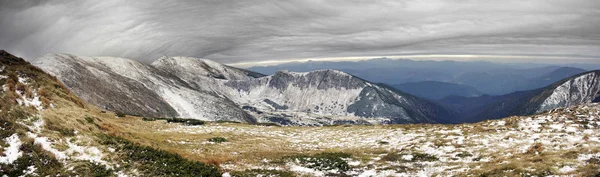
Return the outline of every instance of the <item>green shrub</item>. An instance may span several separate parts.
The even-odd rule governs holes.
[[[24,142],[19,149],[23,152],[23,155],[11,164],[0,164],[0,172],[7,176],[22,176],[29,166],[34,166],[36,169],[36,173],[39,176],[68,176],[64,171],[62,163],[55,159],[53,155],[49,155],[40,145],[34,145],[33,141],[29,140]]]
[[[257,123],[254,125],[263,126],[271,126],[280,127],[280,125],[275,123]]]
[[[227,139],[223,137],[212,137],[214,138],[209,138],[208,141],[211,142],[218,143],[227,142]]]
[[[429,162],[433,161],[437,161],[439,159],[436,156],[428,154],[422,153],[413,153],[412,156],[413,156],[412,161],[429,161]]]
[[[198,125],[204,125],[205,123],[204,121],[195,119],[176,118],[175,118],[174,118],[167,119],[167,122],[172,123],[181,123],[185,125],[191,125],[189,126]]]
[[[526,175],[528,172],[517,165],[513,163],[509,163],[511,164],[505,164],[499,165],[496,167],[492,169],[484,169],[487,170],[480,174],[475,175],[477,176],[484,177],[488,177],[515,176],[532,176],[530,175]]]
[[[178,118],[153,118],[143,117],[142,120],[145,121],[152,121],[161,120],[165,120],[169,123],[180,123],[184,125],[194,126],[195,125],[204,125],[205,123],[205,121],[200,120],[196,119]]]
[[[600,165],[600,157],[593,157],[591,158],[586,161],[587,163]]]
[[[250,169],[252,170],[240,171],[235,171],[230,173],[231,176],[234,177],[254,177],[258,176],[275,177],[293,177],[297,176],[290,172],[275,170],[255,169]]]
[[[116,116],[119,117],[124,117],[127,115],[125,113],[117,111],[116,113],[115,111]]]
[[[379,143],[378,144],[382,145],[386,145],[390,144],[390,143],[386,141],[381,140],[377,142]]]
[[[1,112],[0,114],[0,127],[3,127],[1,128],[0,129],[0,139],[4,139],[14,134],[15,132],[16,127],[20,125],[16,124],[12,121],[6,120],[7,119]]]
[[[456,157],[465,158],[465,157],[469,157],[473,156],[471,153],[464,151],[456,155]]]
[[[381,158],[381,160],[388,161],[395,161],[410,162],[429,161],[436,161],[439,159],[433,155],[431,155],[423,153],[413,153],[409,155],[412,155],[412,159],[409,160],[403,159],[403,156],[406,156],[410,154],[401,153],[397,153],[391,152]]]
[[[142,117],[142,120],[145,121],[154,121],[159,120],[155,118],[143,117]]]
[[[393,162],[394,161],[400,161],[405,154],[400,154],[391,152],[387,154],[382,157],[381,156],[381,160]]]
[[[307,155],[303,155],[289,156],[285,158],[293,161],[304,167],[305,167],[322,171],[332,170],[336,170],[340,172],[344,172],[349,171],[350,167],[345,159],[347,158],[351,158],[351,155],[346,153],[332,152],[325,152],[317,154],[311,156]]]
[[[219,123],[234,123],[238,124],[242,122],[233,121],[225,120],[218,120],[214,122]]]
[[[123,160],[132,165],[138,165],[140,170],[145,174],[141,176],[193,176],[214,177],[221,176],[221,174],[216,166],[188,160],[176,154],[163,150],[159,150],[132,142],[120,137],[103,134],[99,136],[101,140],[101,144],[110,146],[116,149],[116,152],[122,153]]]
[[[117,176],[114,173],[112,169],[108,169],[106,166],[98,164],[93,163],[89,161],[77,161],[70,164],[74,165],[74,166],[72,170],[74,174],[71,175],[74,176],[83,176],[100,177]]]
[[[86,116],[85,119],[87,122],[93,124],[94,122],[94,117],[88,116]]]

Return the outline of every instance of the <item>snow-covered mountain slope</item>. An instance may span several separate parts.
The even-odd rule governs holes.
[[[224,82],[225,87],[221,92],[229,98],[242,105],[263,111],[300,112],[308,112],[320,115],[333,115],[352,116],[370,118],[385,118],[384,123],[414,123],[437,122],[450,115],[439,106],[418,98],[394,90],[387,87],[376,85],[346,73],[334,70],[318,70],[304,73],[282,71],[270,76],[253,79],[241,80],[231,80]]]
[[[272,76],[268,76],[220,64],[209,60],[186,57],[163,57],[149,65],[128,59],[109,57],[82,57],[65,54],[52,54],[39,58],[34,64],[55,75],[77,94],[87,101],[108,109],[133,114],[149,116],[186,117],[205,120],[227,120],[247,122],[254,122],[254,116],[262,122],[274,122],[285,124],[305,125],[367,122],[376,123],[425,123],[442,122],[450,116],[443,108],[432,103],[387,87],[374,84],[343,72],[332,70],[322,70],[305,73],[279,72]]]
[[[191,87],[195,89],[211,92],[215,94],[220,94],[214,91],[219,89],[222,84],[221,80],[241,80],[265,76],[262,74],[253,72],[221,64],[210,60],[188,57],[161,57],[161,58],[152,63],[151,66],[166,73],[170,73],[173,76],[177,77],[184,81]]]
[[[247,114],[234,103],[209,91],[196,89],[190,86],[185,82],[170,73],[136,61],[122,58],[106,57],[83,57],[66,54],[50,54],[37,59],[34,64],[57,77],[78,95],[86,101],[107,109],[137,115],[159,117],[187,117],[204,120],[225,120],[245,122],[254,122],[253,118]]]
[[[600,70],[595,70],[564,79],[546,87],[539,89],[514,93],[495,97],[493,101],[477,109],[479,111],[469,116],[472,122],[490,119],[494,119],[516,115],[529,115],[542,112],[556,108],[572,106],[588,103],[597,102],[600,95]]]
[[[560,107],[564,107],[577,105],[585,103],[590,103],[597,99],[600,95],[600,71],[592,71],[562,81],[557,84],[550,86],[554,89],[544,91],[543,95],[548,95],[547,93],[550,93],[544,100],[540,105],[537,112],[540,112]]]

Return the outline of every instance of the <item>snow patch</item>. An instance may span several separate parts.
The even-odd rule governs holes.
[[[22,156],[22,152],[20,151],[20,147],[22,143],[19,138],[17,134],[13,134],[5,139],[5,142],[9,145],[8,147],[4,149],[4,152],[5,156],[0,156],[0,164],[11,164],[20,157]]]
[[[565,166],[561,168],[558,170],[562,173],[569,173],[574,171],[577,169],[570,167],[572,166]]]

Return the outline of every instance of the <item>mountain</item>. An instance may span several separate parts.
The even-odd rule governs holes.
[[[391,86],[397,89],[410,94],[424,98],[435,100],[444,98],[450,96],[455,96],[474,97],[478,96],[483,95],[481,92],[474,88],[469,86],[451,83],[434,81],[423,81],[421,82],[414,82],[392,85]]]
[[[223,84],[228,87],[221,92],[239,104],[261,110],[290,112],[307,112],[319,115],[331,115],[352,116],[374,118],[383,118],[380,123],[431,123],[440,121],[451,115],[439,106],[408,94],[393,90],[386,86],[374,84],[346,73],[335,70],[317,70],[309,72],[296,72],[280,71],[270,76],[246,80],[229,80]]]
[[[228,99],[224,98],[209,90],[198,89],[199,85],[191,85],[169,72],[129,59],[110,57],[82,57],[66,54],[50,54],[37,59],[33,64],[54,75],[76,94],[87,102],[109,110],[135,115],[155,117],[191,117],[204,120],[224,120],[244,122],[254,122],[256,120]],[[194,72],[206,74],[198,77],[206,78],[213,77],[236,77],[240,75],[222,75],[225,68],[211,68],[209,64],[204,67],[200,67]],[[206,79],[215,82],[217,81]]]
[[[447,109],[451,109],[456,111],[460,114],[458,122],[475,122],[483,120],[494,119],[517,115],[528,115],[542,112],[561,107],[567,107],[586,103],[590,103],[599,101],[600,93],[600,70],[587,72],[561,80],[543,88],[532,90],[515,92],[510,94],[495,96],[486,95],[474,98],[456,97],[448,97],[438,101],[439,104],[444,105]]]
[[[146,64],[124,58],[104,57],[83,57],[66,54],[50,54],[37,59],[34,64],[54,75],[83,100],[106,109],[129,114],[151,117],[180,117],[214,121],[220,120],[253,123],[261,122],[288,125],[370,124],[389,123],[397,124],[408,123],[450,123],[471,122],[517,115],[527,115],[558,107],[569,106],[590,102],[596,98],[588,92],[593,92],[595,77],[582,80],[572,86],[559,86],[575,77],[558,82],[545,88],[495,96],[485,95],[480,97],[468,98],[453,96],[435,101],[428,101],[410,94],[411,90],[394,88],[383,84],[375,84],[341,71],[328,69],[305,72],[280,71],[268,76],[254,72],[224,65],[209,60],[186,57],[163,57],[150,64]],[[446,94],[454,94],[454,89],[466,89],[459,86],[445,83],[425,82],[421,89],[413,89],[413,94],[425,97],[435,97],[436,91],[424,89],[430,88]],[[538,80],[550,81],[582,70],[574,68],[560,68],[550,73],[537,76]]]
[[[164,145],[159,149],[154,149],[159,142],[153,138],[152,147],[140,144],[139,140],[146,140],[150,137],[157,138],[155,131],[144,131],[148,136],[131,137],[131,132],[124,133],[123,130],[132,130],[138,127],[153,128],[170,125],[162,124],[144,125],[144,121],[137,117],[126,116],[117,116],[112,112],[100,109],[81,100],[64,85],[54,77],[26,61],[0,49],[0,118],[0,176],[22,176],[206,176],[214,177],[221,176],[222,172],[215,165],[185,158],[173,151],[166,151]],[[128,121],[135,121],[131,125]]]
[[[259,122],[273,122],[281,124],[306,125],[314,125],[348,123],[430,123],[446,121],[452,115],[436,104],[390,88],[386,86],[374,84],[346,73],[334,70],[321,70],[303,73],[288,72],[282,71],[270,76],[265,76],[261,74],[220,64],[209,60],[186,57],[163,57],[149,65],[123,58],[105,57],[83,57],[66,54],[50,54],[37,59],[34,64],[54,75],[75,93],[88,102],[110,110],[149,117],[184,117],[205,120],[223,120],[254,123]]]

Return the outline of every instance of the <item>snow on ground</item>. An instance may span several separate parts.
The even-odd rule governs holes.
[[[24,93],[20,91],[17,90],[16,92],[19,96],[21,98],[17,98],[17,103],[22,106],[32,106],[36,108],[38,110],[42,110],[43,108],[42,103],[40,99],[40,97],[37,92],[37,89],[33,88],[32,87],[32,91],[33,97],[27,97],[26,93]],[[27,87],[29,84],[28,82],[29,78],[21,77],[20,77],[18,78],[18,82],[25,84]],[[4,89],[5,91],[7,90],[5,89]]]
[[[28,98],[21,93],[17,92],[22,98],[23,99],[17,99],[17,103],[20,105],[27,106],[32,106],[36,108],[38,110],[42,110],[43,108],[42,103],[39,96],[38,97],[37,92],[33,91],[34,97],[32,98]]]
[[[38,144],[45,150],[53,154],[57,160],[61,160],[64,164],[66,161],[71,159],[89,161],[98,164],[106,165],[110,166],[110,164],[101,158],[104,156],[101,150],[96,147],[92,146],[84,146],[78,145],[84,143],[78,140],[81,140],[85,138],[81,136],[77,136],[73,138],[62,138],[55,140],[53,140],[48,137],[44,137],[42,133],[41,133],[44,122],[42,118],[37,117],[34,119],[29,121],[28,123],[21,122],[19,123],[26,126],[29,128],[29,132],[27,132],[27,136],[34,139],[34,144]],[[63,150],[59,150],[54,147],[56,144],[66,145],[67,149]]]
[[[19,149],[22,143],[19,138],[18,134],[13,134],[5,139],[5,143],[9,146],[5,148],[3,152],[4,152],[4,155],[0,155],[0,164],[11,164],[20,157],[22,156],[22,152]]]
[[[36,167],[32,165],[32,166],[27,167],[27,168],[28,169],[24,170],[24,174],[21,176],[36,176],[38,175],[34,172],[38,169]]]
[[[185,134],[223,134],[235,137],[244,137],[253,138],[257,141],[268,141],[280,143],[282,147],[292,151],[302,152],[332,149],[370,149],[379,148],[399,153],[400,162],[382,162],[381,158],[383,154],[370,160],[363,161],[349,174],[365,176],[428,176],[441,173],[450,176],[470,170],[469,164],[481,163],[491,161],[499,155],[508,158],[516,158],[525,153],[536,143],[541,143],[546,151],[558,151],[579,150],[583,147],[600,147],[600,140],[596,137],[600,136],[600,107],[597,103],[539,115],[485,122],[476,124],[444,125],[363,126],[331,127],[287,127],[241,126],[233,124],[211,124],[203,126],[177,126],[159,130],[163,132],[175,132]],[[289,164],[284,168],[303,174],[308,174],[312,176],[324,176],[323,172],[317,171],[293,164]],[[434,156],[438,159],[431,162],[412,162],[415,152]],[[584,163],[553,167],[556,171],[567,174],[572,172]],[[248,165],[234,163],[223,166],[225,169],[234,170],[248,167]],[[580,155],[580,161],[585,161],[591,158],[600,158],[600,154]],[[398,170],[397,166],[404,166],[412,170],[406,171]],[[187,146],[193,146],[198,141],[185,141]],[[226,142],[223,146],[233,146],[235,142]],[[348,162],[356,163],[356,158]],[[240,153],[231,153],[234,157]]]

